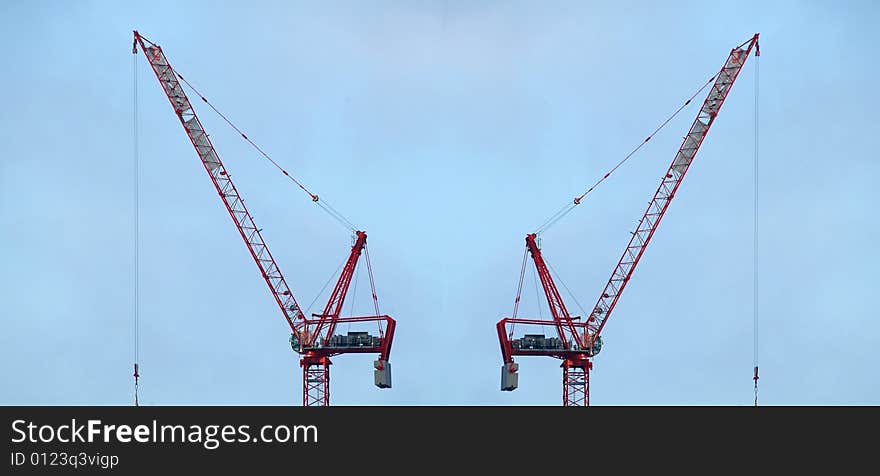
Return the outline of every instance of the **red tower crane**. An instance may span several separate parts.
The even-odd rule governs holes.
[[[366,242],[367,236],[364,231],[356,231],[350,253],[327,303],[321,313],[306,317],[298,304],[244,202],[204,129],[178,79],[184,80],[170,65],[161,47],[134,31],[133,55],[139,45],[159,81],[227,211],[230,215],[291,330],[290,345],[301,356],[300,363],[303,370],[303,406],[328,406],[330,401],[329,389],[331,357],[347,353],[377,353],[379,358],[374,362],[374,384],[380,388],[391,388],[391,372],[389,358],[396,322],[390,316],[380,315]],[[363,253],[366,258],[376,315],[352,317],[339,317],[358,262]],[[334,333],[339,323],[359,323],[376,322],[378,326],[378,335],[360,331],[343,335]],[[316,203],[320,199],[300,185]],[[290,176],[282,169],[283,175]],[[243,132],[242,137],[249,141]]]
[[[518,366],[513,356],[549,356],[562,360],[563,378],[563,406],[589,406],[589,377],[593,359],[602,347],[601,333],[666,211],[752,49],[759,55],[758,33],[732,50],[719,73],[715,77],[709,93],[648,206],[596,304],[585,319],[571,315],[565,305],[541,253],[536,232],[525,237],[527,251],[531,256],[550,308],[552,321],[516,317],[525,269],[525,256],[520,277],[517,296],[512,317],[503,318],[496,325],[503,359],[501,385],[501,391],[512,391],[518,387]],[[514,324],[553,327],[558,337],[547,337],[543,334],[527,334],[514,339]],[[583,195],[575,199],[572,206],[580,203]]]

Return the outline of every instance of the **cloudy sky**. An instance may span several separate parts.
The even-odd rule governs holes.
[[[0,6],[0,38],[5,46],[4,103],[0,123],[0,283],[4,329],[0,336],[0,404],[131,404],[133,389],[133,29],[162,46],[172,64],[274,158],[367,233],[381,309],[399,321],[392,357],[394,388],[381,391],[372,385],[372,356],[338,356],[332,368],[333,405],[559,405],[561,390],[558,360],[521,357],[519,390],[499,392],[501,357],[493,324],[512,311],[526,234],[606,172],[720,68],[730,49],[760,31],[759,306],[760,400],[767,405],[880,404],[876,354],[880,333],[876,302],[879,224],[872,214],[880,165],[877,159],[875,103],[879,9],[873,2],[686,2],[438,1],[250,2],[234,8],[210,2],[3,2]],[[140,176],[140,321],[141,403],[150,405],[301,404],[301,371],[288,343],[289,330],[142,55],[136,55]],[[595,362],[591,385],[593,405],[749,405],[753,397],[753,218],[756,61],[750,58],[604,332],[605,346]],[[571,293],[568,307],[592,306],[697,111],[686,109],[577,209],[542,236],[543,252]],[[348,252],[350,235],[254,152],[200,101],[197,110],[301,305],[312,301]],[[546,304],[537,299],[529,268],[520,316],[547,317]],[[355,315],[370,312],[366,280],[361,279],[352,303]]]

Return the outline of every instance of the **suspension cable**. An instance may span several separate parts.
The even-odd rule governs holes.
[[[758,370],[758,337],[759,333],[758,276],[758,240],[759,236],[758,232],[759,190],[759,76],[759,67],[760,49],[756,44],[755,67],[755,92],[754,115],[754,194],[753,255],[753,303],[754,363],[754,406],[758,407],[758,381],[759,377]]]
[[[541,234],[544,232],[574,209],[590,193],[599,185],[609,178],[613,173],[633,156],[674,118],[693,101],[692,100],[714,81],[715,76],[713,76],[694,93],[674,112],[629,153],[582,194],[574,198],[572,202],[568,203],[548,219],[536,229],[535,234]]]
[[[315,303],[321,296],[334,278],[338,274],[340,270],[344,265],[347,260],[347,258],[340,263],[340,264],[336,269],[329,277],[315,297],[307,307],[306,312],[306,316],[310,316],[310,312],[312,307]]]
[[[134,270],[133,287],[134,346],[134,405],[139,406],[138,392],[139,382],[139,254],[139,148],[138,125],[138,95],[136,51],[137,45],[136,40],[133,45],[132,66],[132,103],[133,107],[132,126],[133,150],[133,206],[134,211],[133,226],[134,243],[133,248],[133,266]]]
[[[329,204],[320,200],[318,195],[312,192],[301,182],[289,173],[277,162],[273,159],[229,119],[200,92],[185,79],[180,73],[175,70],[176,76],[194,93],[218,115],[263,157],[304,192],[322,209],[343,226],[353,232],[358,229],[351,222]]]
[[[376,318],[380,315],[378,300],[376,291],[368,248],[366,244],[364,244],[364,251],[368,272],[371,291],[374,307]],[[382,326],[381,321],[377,321],[379,329],[380,335],[384,335],[384,330]]]

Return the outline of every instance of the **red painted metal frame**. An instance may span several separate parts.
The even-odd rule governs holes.
[[[502,319],[496,325],[504,363],[512,365],[514,355],[540,355],[563,359],[563,406],[589,406],[589,373],[592,368],[591,351],[659,224],[733,85],[753,48],[760,55],[757,32],[751,39],[732,49],[726,62],[716,77],[711,89],[646,210],[591,313],[585,321],[575,322],[568,312],[548,270],[536,241],[535,234],[526,235],[526,245],[533,259],[553,317],[553,321],[526,319],[511,317]],[[565,350],[525,350],[512,348],[513,324],[524,324],[555,327]],[[514,309],[518,308],[519,296]]]
[[[310,320],[304,316],[261,234],[202,125],[161,47],[153,43],[134,31],[135,49],[140,46],[194,147],[215,187],[294,335],[304,344],[300,364],[303,368],[303,402],[304,406],[329,405],[329,357],[345,353],[378,353],[382,361],[388,361],[396,323],[389,315],[379,315],[371,316],[340,318],[340,313],[357,263],[366,245],[367,234],[359,230],[348,260],[324,310],[317,320]],[[385,330],[379,325],[380,343],[379,347],[338,348],[323,348],[318,343],[327,344],[338,323],[370,322],[385,323]]]

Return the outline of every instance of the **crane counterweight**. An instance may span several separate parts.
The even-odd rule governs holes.
[[[303,313],[262,236],[262,228],[258,228],[203,127],[179,80],[189,85],[170,65],[161,47],[134,31],[134,55],[139,45],[147,59],[222,201],[290,328],[290,346],[301,356],[300,364],[303,369],[303,402],[304,406],[329,405],[329,368],[332,363],[330,357],[347,353],[377,353],[380,363],[375,365],[375,383],[380,388],[391,388],[390,366],[388,361],[396,323],[390,316],[380,314],[366,245],[367,235],[362,231],[356,231],[349,257],[323,311],[309,319]],[[357,317],[340,317],[341,312],[354,272],[362,254],[366,255],[375,314]],[[345,335],[336,334],[335,330],[340,323],[359,324],[372,322],[378,325],[378,334],[374,335],[361,331],[349,332]],[[310,192],[299,182],[294,179],[221,114],[217,112],[247,141],[309,195],[312,201],[318,202],[318,196]],[[210,104],[204,96],[199,95],[204,102]]]

